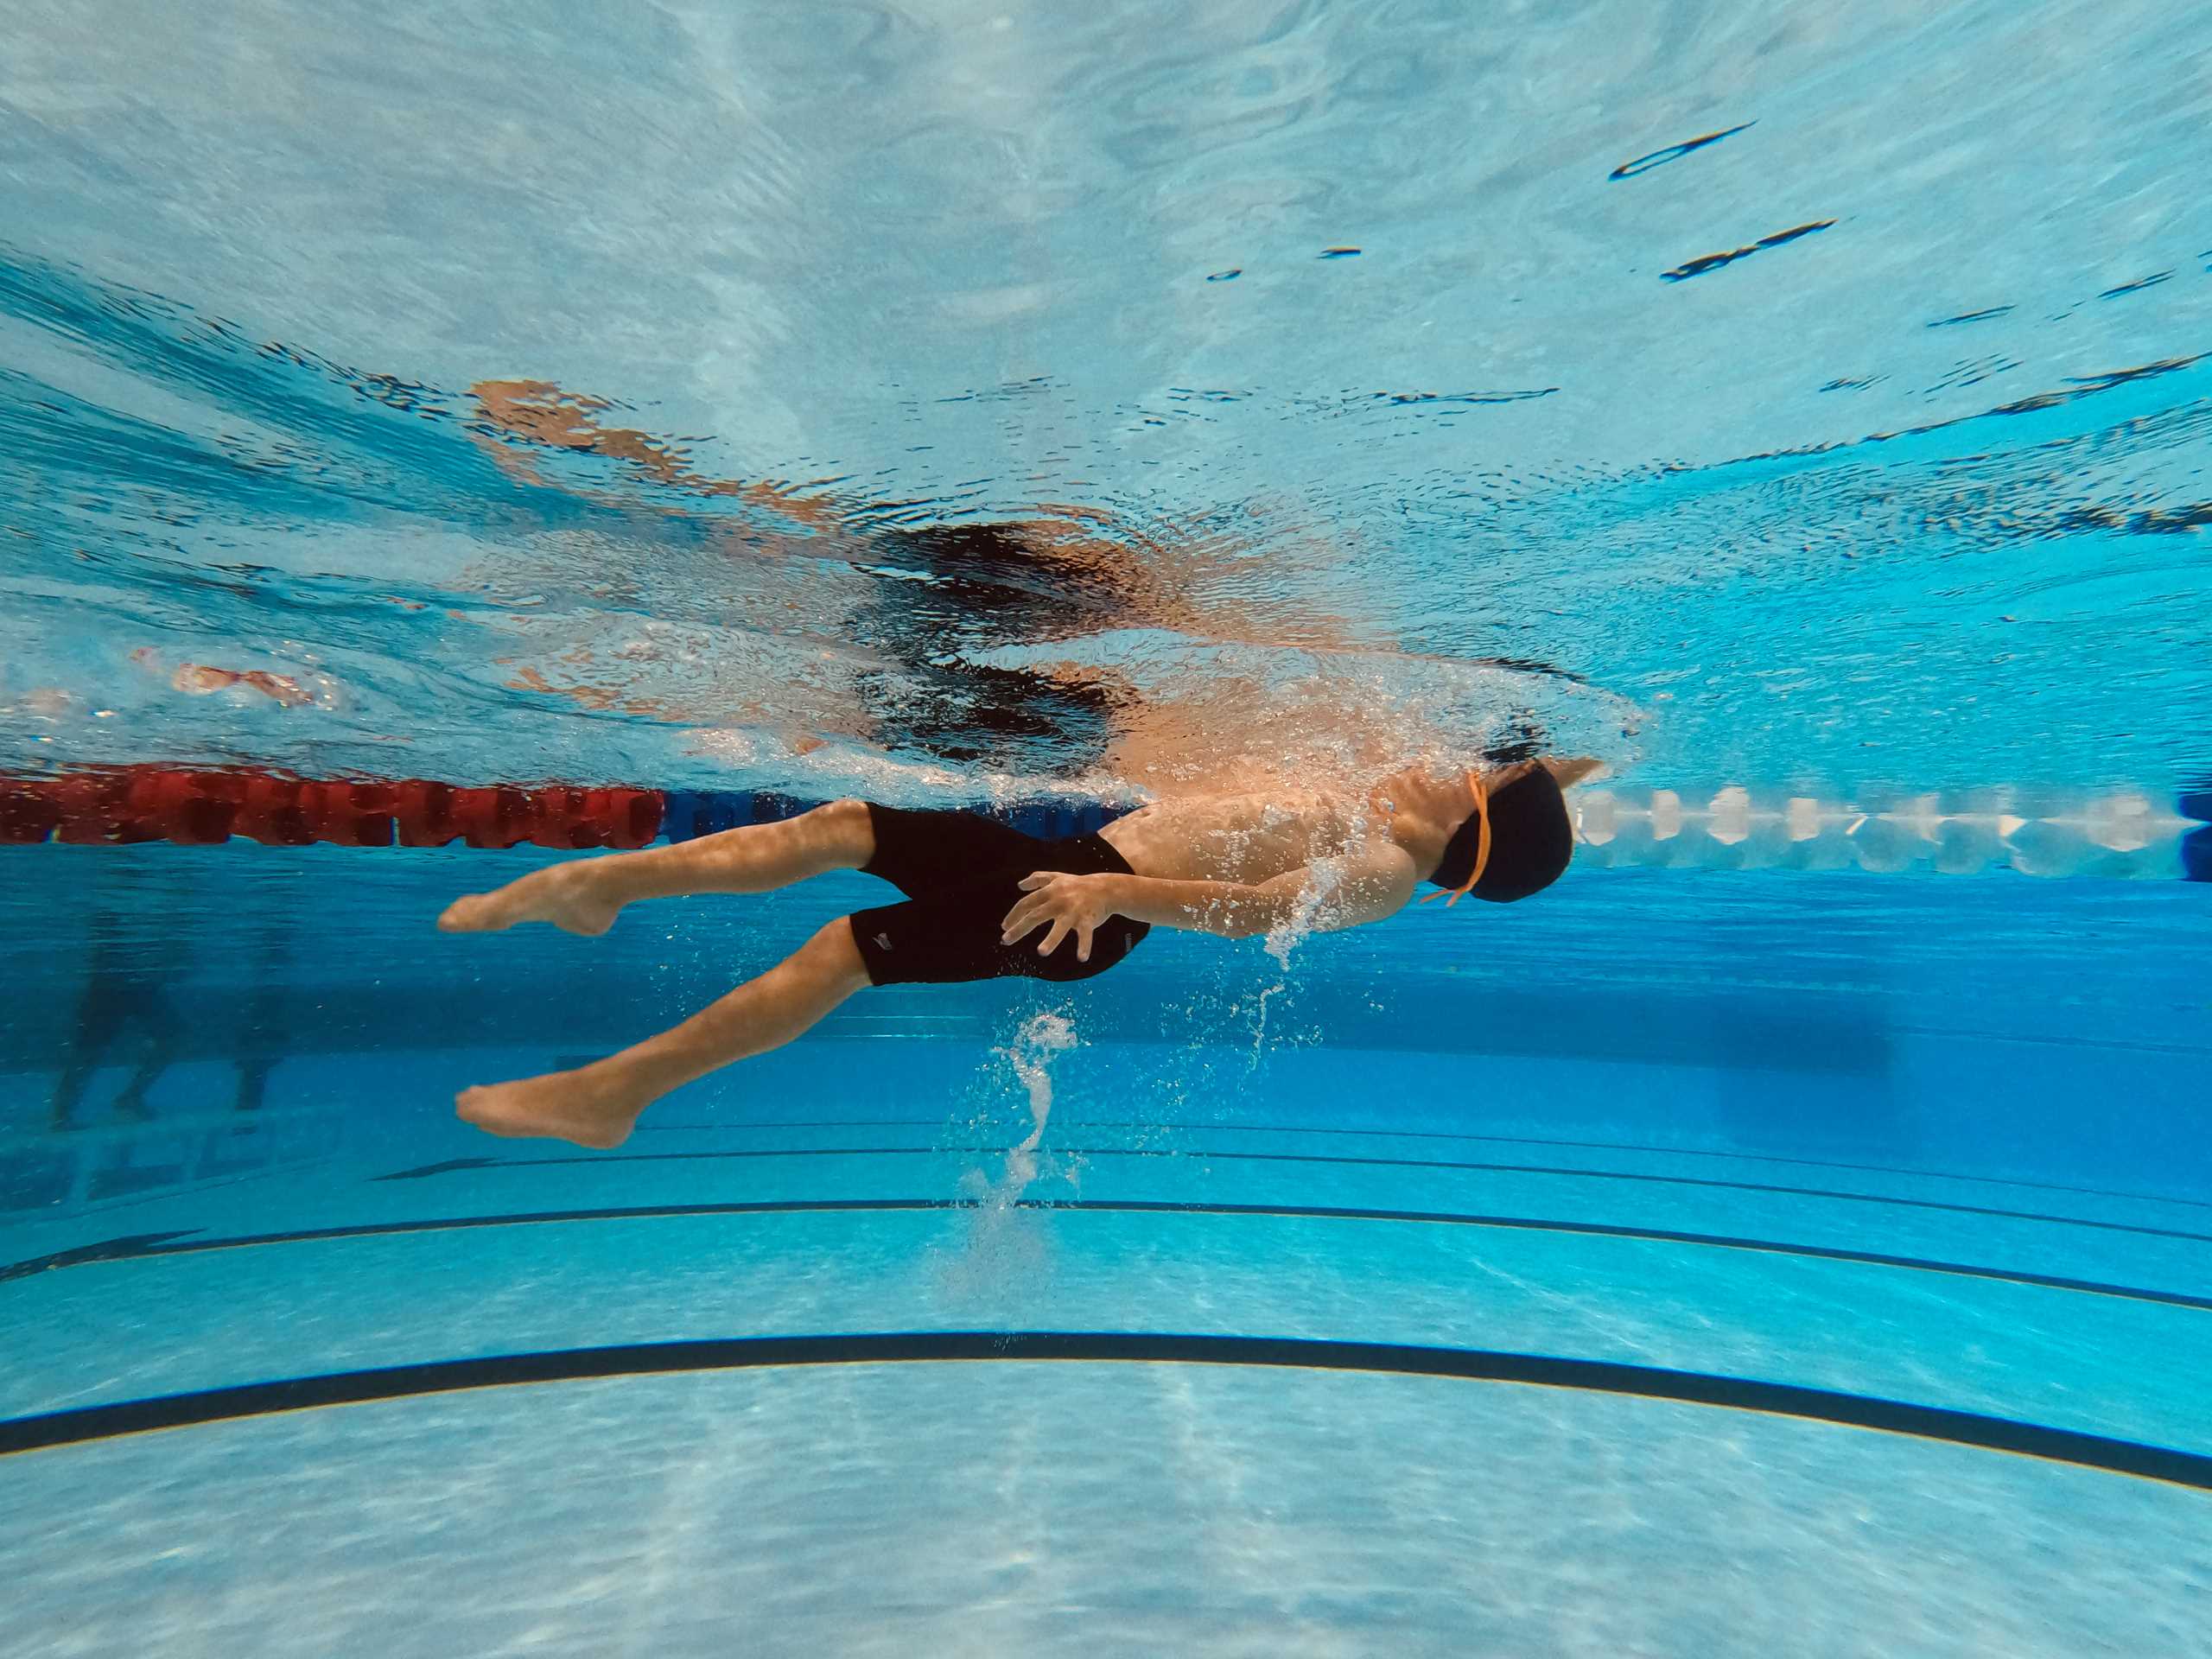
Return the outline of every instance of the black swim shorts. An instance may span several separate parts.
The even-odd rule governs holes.
[[[1019,882],[1034,871],[1131,874],[1129,866],[1109,844],[1096,834],[1046,841],[971,812],[898,810],[870,803],[876,852],[864,868],[907,894],[906,902],[855,912],[849,918],[856,944],[874,984],[957,982],[1012,976],[1063,982],[1089,978],[1119,963],[1149,931],[1148,925],[1116,915],[1095,930],[1090,961],[1078,961],[1072,933],[1047,957],[1038,954],[1045,929],[1008,946],[1001,943],[1005,916],[1024,895]]]

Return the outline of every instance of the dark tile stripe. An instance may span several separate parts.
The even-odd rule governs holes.
[[[1522,1174],[1754,1192],[2030,1222],[2212,1244],[2212,1233],[1939,1200],[1705,1177],[1510,1163],[1188,1148],[1058,1147],[1054,1150],[1065,1156],[1087,1158],[1185,1159],[1198,1162],[1269,1163]],[[454,1173],[512,1172],[542,1167],[655,1162],[754,1160],[779,1158],[940,1156],[1001,1153],[1002,1146],[765,1148],[682,1153],[610,1153],[514,1159],[490,1158],[453,1160],[372,1178],[378,1180],[422,1179]]]
[[[1029,1211],[1378,1222],[1487,1228],[1719,1249],[1937,1274],[2120,1299],[2212,1313],[2212,1297],[1966,1263],[1755,1238],[1549,1218],[1346,1207],[1131,1200],[1020,1200],[1015,1207]],[[969,1200],[916,1198],[773,1200],[568,1210],[360,1224],[270,1234],[194,1238],[173,1232],[117,1240],[0,1268],[0,1281],[84,1264],[274,1246],[480,1228],[613,1221],[816,1213],[956,1211],[978,1208]]]
[[[713,1339],[529,1352],[319,1375],[186,1393],[0,1421],[0,1455],[93,1442],[125,1435],[340,1405],[389,1401],[439,1393],[562,1381],[807,1365],[1043,1361],[1228,1365],[1424,1376],[1522,1384],[1707,1406],[1867,1429],[2029,1457],[2212,1491],[2212,1456],[1991,1415],[1827,1389],[1624,1363],[1478,1350],[1294,1338],[1127,1332],[923,1332]]]
[[[1406,1139],[1551,1147],[1691,1159],[1719,1160],[1865,1173],[2024,1190],[2052,1192],[2212,1210],[2212,1200],[2068,1184],[1840,1160],[1799,1158],[1756,1153],[1562,1138],[1482,1135],[1446,1131],[1262,1124],[1217,1123],[1203,1126],[1205,1133],[1271,1134],[1392,1140]],[[874,1128],[908,1127],[942,1130],[947,1126],[942,1118],[873,1118],[860,1120],[753,1120],[728,1122],[663,1123],[639,1126],[636,1134],[735,1133],[836,1128]],[[1193,1125],[1100,1120],[1082,1122],[1082,1129],[1122,1129],[1156,1135],[1182,1133]]]
[[[0,1283],[41,1272],[105,1261],[137,1259],[152,1253],[156,1246],[188,1236],[196,1228],[139,1235],[132,1235],[73,1248],[0,1267]]]

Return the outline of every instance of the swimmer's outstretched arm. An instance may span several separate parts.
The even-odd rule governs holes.
[[[1044,927],[1039,953],[1049,954],[1071,932],[1077,938],[1077,960],[1088,961],[1091,932],[1110,915],[1153,924],[1237,938],[1268,933],[1287,925],[1332,931],[1383,918],[1404,906],[1417,884],[1417,873],[1405,852],[1394,847],[1295,869],[1261,883],[1168,880],[1111,873],[1078,874],[1040,871],[1022,880],[1027,895],[1008,912],[1002,930],[1003,943],[1012,944]]]

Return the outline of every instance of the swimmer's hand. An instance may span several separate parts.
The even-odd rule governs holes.
[[[1121,877],[1111,872],[1083,874],[1039,871],[1028,875],[1019,884],[1027,895],[1017,902],[1004,918],[1001,943],[1013,945],[1049,922],[1049,931],[1038,949],[1039,955],[1050,956],[1071,931],[1077,938],[1077,961],[1089,962],[1094,930],[1118,912],[1116,899]]]

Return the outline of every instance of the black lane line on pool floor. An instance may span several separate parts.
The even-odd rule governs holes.
[[[2137,1192],[1898,1166],[1712,1149],[1544,1137],[1490,1135],[1444,1131],[1261,1124],[1217,1123],[1204,1126],[1205,1133],[1298,1135],[1358,1138],[1436,1140],[1488,1144],[1537,1146],[1628,1153],[1655,1156],[1719,1160],[1873,1173],[2032,1191],[2044,1191],[2211,1210],[2212,1201]],[[944,1119],[874,1118],[862,1120],[762,1120],[723,1123],[670,1123],[637,1126],[636,1134],[704,1133],[751,1133],[789,1129],[914,1128],[944,1129]],[[1099,1119],[1081,1123],[1080,1129],[1122,1129],[1165,1136],[1180,1134],[1186,1126]]]
[[[2212,1297],[1984,1266],[1778,1241],[1539,1217],[1326,1206],[1217,1204],[1182,1201],[1022,1199],[1011,1207],[1028,1211],[1376,1222],[1474,1227],[1709,1248],[1930,1273],[2113,1298],[2212,1313]],[[257,1235],[207,1237],[173,1233],[134,1236],[0,1268],[0,1281],[69,1267],[266,1247],[494,1227],[707,1217],[832,1213],[972,1211],[982,1207],[971,1200],[915,1198],[746,1201],[540,1211],[362,1224]]]
[[[336,1406],[532,1383],[779,1367],[945,1362],[1068,1362],[1200,1364],[1412,1376],[1522,1384],[1707,1406],[1861,1428],[2009,1453],[2212,1491],[2212,1456],[1997,1416],[1843,1392],[1707,1373],[1504,1351],[1313,1339],[1135,1332],[925,1332],[727,1338],[536,1351],[315,1375],[0,1420],[0,1456],[99,1441],[138,1433]]]
[[[1060,1155],[1073,1158],[1180,1159],[1197,1163],[1270,1163],[1537,1175],[1745,1192],[1929,1211],[2211,1243],[2212,1233],[1916,1198],[1651,1173],[1504,1163],[1204,1149],[1059,1147],[1053,1149]],[[683,1153],[608,1153],[520,1159],[485,1156],[449,1160],[370,1178],[378,1182],[426,1179],[458,1173],[512,1173],[536,1168],[633,1163],[738,1161],[822,1157],[938,1157],[1001,1154],[1005,1147],[965,1146],[767,1148]]]

